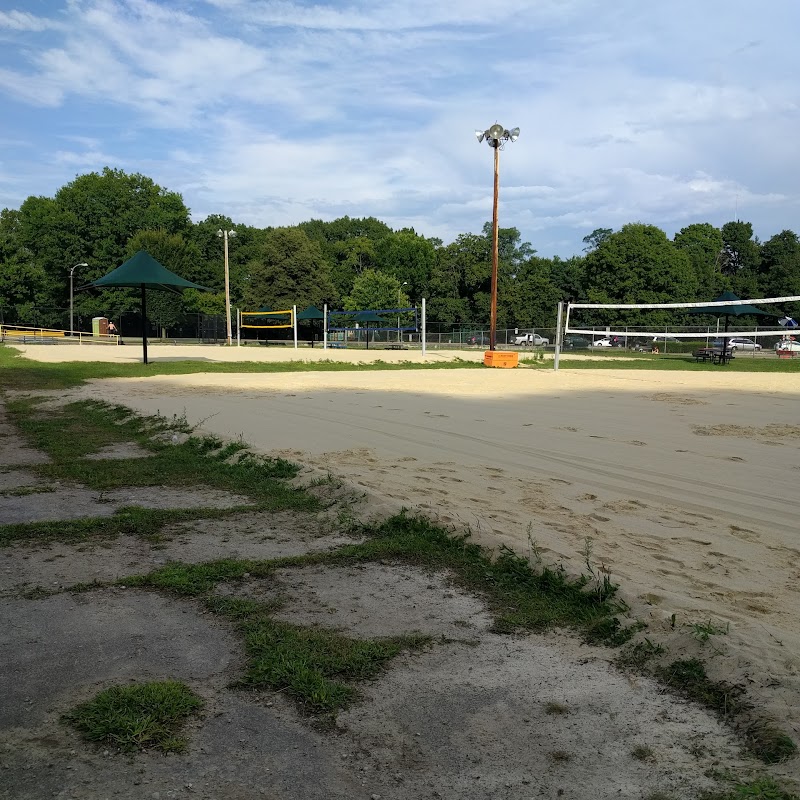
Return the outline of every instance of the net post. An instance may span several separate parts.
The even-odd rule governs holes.
[[[426,355],[426,300],[423,296],[422,301],[422,332],[421,351],[423,359]]]
[[[559,300],[557,310],[557,321],[555,341],[554,364],[554,371],[558,371],[559,367],[559,360],[561,343],[562,329],[561,325],[562,321],[563,308],[564,302]]]
[[[323,336],[323,349],[326,350],[328,346],[328,304],[324,302]]]
[[[298,349],[298,339],[297,316],[297,306],[293,304],[292,311],[293,324],[294,342],[294,350]]]
[[[237,347],[241,347],[241,322],[240,309],[238,308],[236,309],[237,329]]]

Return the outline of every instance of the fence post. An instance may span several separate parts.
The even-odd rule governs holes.
[[[421,352],[423,359],[426,355],[426,300],[423,296],[422,301],[422,339]]]

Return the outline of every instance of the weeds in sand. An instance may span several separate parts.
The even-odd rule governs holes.
[[[772,778],[762,778],[752,782],[740,783],[729,789],[720,792],[718,791],[704,793],[700,796],[700,800],[798,800],[798,796],[783,789]],[[655,795],[647,800],[656,800]]]
[[[670,687],[716,712],[730,723],[742,737],[749,750],[765,763],[769,764],[785,761],[797,754],[797,748],[792,739],[769,722],[751,715],[752,705],[745,699],[745,688],[722,681],[713,681],[707,676],[704,663],[697,659],[676,660],[669,665],[657,668],[656,674]]]
[[[187,718],[199,712],[203,704],[201,699],[182,683],[170,681],[110,688],[100,693],[92,701],[82,704],[61,718],[73,725],[90,741],[101,742],[124,750],[143,749],[157,749],[163,752],[179,752],[185,748],[186,740],[177,734]]]
[[[664,647],[660,644],[655,644],[649,639],[645,637],[646,639],[624,647],[614,661],[615,665],[620,669],[640,672],[645,670],[651,660],[662,655],[665,651]]]
[[[707,642],[711,636],[724,635],[728,635],[730,628],[730,623],[726,623],[724,627],[713,625],[710,619],[707,623],[695,623],[690,626],[691,633],[694,638],[703,643]]]
[[[631,757],[638,761],[647,762],[655,761],[655,754],[652,748],[646,745],[637,745],[631,752]]]

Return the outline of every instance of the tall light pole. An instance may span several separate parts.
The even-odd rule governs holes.
[[[226,322],[227,340],[227,346],[232,345],[232,328],[231,319],[230,296],[229,266],[228,243],[228,239],[236,236],[236,230],[224,230],[220,229],[216,234],[224,240],[224,267],[225,289]]]
[[[88,263],[82,262],[71,267],[69,276],[70,280],[70,335],[72,336],[74,332],[74,312],[73,289],[73,277],[75,269],[79,267],[88,267]]]
[[[518,127],[510,131],[496,123],[484,131],[475,130],[475,134],[479,142],[486,140],[487,144],[494,149],[494,182],[492,236],[492,265],[491,288],[490,335],[490,350],[495,350],[496,338],[498,263],[498,205],[499,183],[499,151],[506,141],[514,142],[518,139],[520,131]]]

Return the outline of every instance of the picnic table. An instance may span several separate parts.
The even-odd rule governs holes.
[[[692,353],[695,361],[710,361],[715,364],[726,364],[735,357],[732,351],[728,350],[723,351],[722,349],[708,347],[704,348],[700,348]]]

